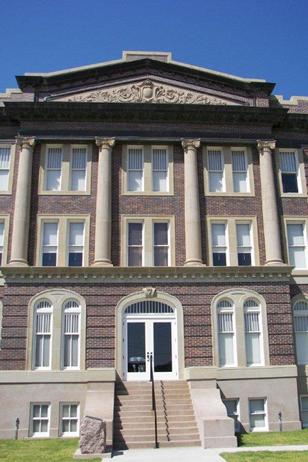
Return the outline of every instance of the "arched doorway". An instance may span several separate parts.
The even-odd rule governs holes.
[[[152,353],[153,361],[154,380],[174,380],[178,379],[178,337],[177,314],[176,309],[164,302],[155,300],[140,300],[127,305],[123,312],[122,334],[123,356],[123,376],[124,380],[132,380],[137,381],[150,379],[150,356]]]

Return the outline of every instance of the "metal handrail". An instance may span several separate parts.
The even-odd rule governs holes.
[[[154,414],[154,425],[155,439],[155,443],[154,448],[158,448],[159,447],[158,443],[157,426],[157,412],[156,408],[155,389],[154,379],[153,362],[153,355],[151,352],[149,356],[150,366],[150,380],[152,384],[152,410]]]

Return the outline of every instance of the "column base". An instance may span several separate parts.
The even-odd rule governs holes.
[[[198,259],[189,259],[185,261],[184,266],[191,267],[196,267],[207,266],[202,263],[202,260]]]
[[[287,266],[282,260],[278,260],[278,259],[276,260],[270,260],[266,261],[265,266]]]
[[[20,259],[16,259],[14,260],[10,260],[9,264],[8,265],[8,266],[21,267],[29,267],[29,265],[27,261],[28,260]]]
[[[113,267],[113,265],[111,261],[111,260],[106,259],[102,259],[100,260],[95,260],[93,264],[92,265],[92,266],[97,267]]]

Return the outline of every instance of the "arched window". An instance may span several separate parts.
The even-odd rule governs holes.
[[[261,311],[260,304],[256,301],[252,299],[247,299],[244,304],[245,337],[246,357],[246,366],[252,366],[261,365],[263,362],[261,351]]]
[[[80,313],[81,311],[80,304],[74,300],[70,300],[65,302],[63,312],[63,338],[62,363],[64,368],[78,368],[80,364],[80,351]]]
[[[308,301],[304,300],[300,300],[295,303],[294,308],[294,325],[296,341],[297,363],[300,364],[308,364]]]
[[[235,366],[235,342],[234,319],[234,307],[232,302],[225,299],[220,301],[217,305],[218,342],[219,352],[219,365],[222,367]]]
[[[34,368],[50,368],[51,364],[51,344],[52,322],[52,315],[53,311],[51,303],[47,300],[40,300],[35,306],[34,329],[35,334],[34,357]]]

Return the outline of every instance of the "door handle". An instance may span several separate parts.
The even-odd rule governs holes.
[[[151,361],[149,360],[153,358],[153,353],[151,352],[147,352],[147,361]]]

